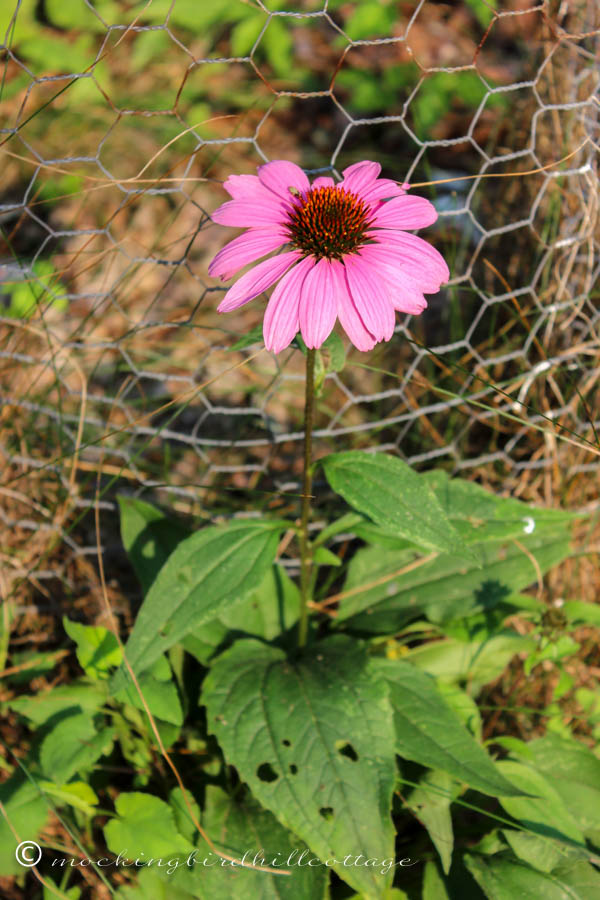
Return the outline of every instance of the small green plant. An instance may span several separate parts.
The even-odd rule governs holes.
[[[34,262],[29,270],[18,274],[24,274],[23,280],[8,281],[0,285],[1,290],[4,295],[2,313],[10,317],[28,319],[38,310],[44,310],[51,308],[57,311],[64,311],[68,305],[65,289],[58,278],[55,268],[50,261],[42,260]]]

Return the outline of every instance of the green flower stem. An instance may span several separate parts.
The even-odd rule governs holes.
[[[308,537],[308,527],[310,518],[312,479],[312,436],[314,416],[314,385],[315,349],[307,349],[306,360],[304,433],[304,459],[300,537],[300,549],[301,571],[300,579],[301,595],[301,602],[298,635],[298,644],[301,648],[306,644],[308,631],[308,604],[311,599],[311,584],[312,550]]]

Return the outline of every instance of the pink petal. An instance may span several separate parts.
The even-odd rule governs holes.
[[[361,249],[362,254],[376,265],[378,261],[385,265],[400,269],[421,285],[421,289],[429,293],[437,292],[442,284],[449,280],[449,270],[441,254],[424,240],[408,232],[394,231],[381,231],[373,230],[368,236],[377,243],[367,245]]]
[[[262,184],[277,195],[289,201],[292,197],[289,188],[293,187],[302,193],[307,192],[310,188],[309,180],[301,168],[292,162],[281,160],[277,160],[268,163],[258,168],[258,176]]]
[[[334,283],[336,287],[337,305],[337,313],[340,323],[353,345],[359,350],[364,352],[372,349],[377,342],[376,338],[368,331],[349,292],[344,265],[337,261],[332,261],[331,268]]]
[[[387,287],[386,293],[393,307],[400,311],[413,314],[419,314],[428,306],[423,294],[423,285],[399,267],[383,260],[378,253],[380,248],[371,245],[361,248],[360,255],[366,263],[376,270],[379,276],[385,283]]]
[[[302,336],[308,348],[319,348],[330,334],[335,324],[337,313],[337,294],[338,286],[331,270],[331,263],[326,259],[320,259],[308,273],[302,285],[299,309],[299,322]]]
[[[233,199],[251,199],[258,200],[268,198],[273,199],[267,190],[256,175],[245,174],[243,175],[230,175],[225,181],[223,186]]]
[[[405,195],[393,199],[383,205],[375,211],[372,221],[376,227],[385,228],[396,228],[406,230],[412,230],[430,225],[437,220],[437,212],[432,204],[425,198],[417,196]]]
[[[335,185],[334,179],[328,176],[320,176],[315,179],[312,183],[311,188],[316,189],[324,187],[334,187]]]
[[[218,224],[241,228],[250,227],[255,227],[286,224],[288,215],[286,206],[273,197],[273,199],[266,199],[254,200],[246,199],[229,201],[220,206],[211,216],[212,220]]]
[[[341,183],[343,187],[353,192],[360,191],[377,179],[381,171],[381,167],[379,163],[368,161],[361,161],[350,166],[342,171],[344,178]]]
[[[238,308],[253,299],[274,284],[301,255],[299,251],[290,251],[268,259],[258,264],[239,278],[227,292],[216,310],[221,313],[228,312]]]
[[[405,195],[405,189],[392,180],[383,178],[377,180],[360,192],[360,196],[363,201],[369,203],[398,196]]]
[[[377,163],[369,162],[365,162],[349,168],[354,171],[345,170],[346,175],[340,185],[341,188],[345,189],[362,198],[364,192],[375,184],[382,167]]]
[[[289,235],[284,230],[273,228],[264,228],[262,229],[251,229],[237,237],[220,250],[209,264],[208,272],[211,277],[219,277],[223,280],[227,280],[246,265],[259,259],[272,251],[289,242]]]
[[[367,329],[378,340],[389,340],[392,336],[395,324],[395,318],[393,306],[389,298],[385,282],[378,276],[376,268],[358,255],[344,257],[344,263],[349,290],[358,311]]]
[[[284,349],[289,345],[299,329],[299,307],[302,285],[307,274],[314,267],[314,258],[306,257],[299,262],[277,285],[268,303],[263,322],[263,334],[266,348],[276,353]]]

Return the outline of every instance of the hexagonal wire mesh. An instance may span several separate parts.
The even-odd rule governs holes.
[[[442,465],[543,502],[567,486],[578,503],[598,503],[590,473],[598,470],[597,448],[600,313],[597,302],[596,162],[598,129],[597,8],[593,1],[535,5],[515,0],[497,6],[484,0],[447,5],[430,2],[303,0],[117,3],[112,0],[46,0],[44,6],[20,0],[4,15],[1,146],[4,172],[0,210],[3,267],[2,430],[4,521],[26,546],[10,572],[55,577],[43,564],[57,534],[79,557],[96,551],[84,514],[100,495],[99,508],[114,508],[114,485],[199,515],[236,508],[232,490],[250,491],[257,505],[287,506],[298,487],[303,362],[297,350],[272,357],[258,346],[232,351],[236,338],[261,321],[260,299],[226,318],[214,314],[222,288],[207,277],[207,260],[230,237],[208,217],[225,196],[218,185],[231,172],[251,172],[264,160],[291,157],[312,173],[334,173],[362,157],[379,160],[387,176],[414,184],[435,203],[441,216],[428,235],[449,261],[452,279],[421,317],[399,321],[394,339],[368,355],[352,352],[343,371],[328,376],[319,403],[316,452],[354,447],[387,449],[420,466]]]

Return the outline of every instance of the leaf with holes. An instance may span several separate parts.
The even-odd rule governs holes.
[[[150,667],[164,652],[190,632],[242,601],[258,587],[273,563],[281,531],[287,526],[281,521],[249,521],[245,520],[205,528],[180,542],[158,573],[142,605],[125,649],[127,659],[136,674]],[[113,679],[112,690],[118,690],[129,680],[122,668]]]
[[[371,868],[340,864],[348,855],[384,858],[393,855],[393,831],[390,810],[395,773],[393,718],[384,683],[369,671],[364,646],[341,635],[312,646],[296,659],[288,659],[281,649],[252,640],[240,641],[216,660],[204,684],[203,701],[207,707],[209,730],[216,735],[228,762],[236,767],[262,805],[271,810],[283,825],[293,831],[323,860],[338,859],[333,866],[341,878],[370,897],[380,897],[390,879]]]
[[[442,507],[432,490],[408,465],[398,458],[381,453],[368,453],[360,451],[351,451],[329,455],[321,460],[329,485],[353,507],[366,515],[387,531],[409,540],[417,546],[469,559],[476,559],[446,516]]]

